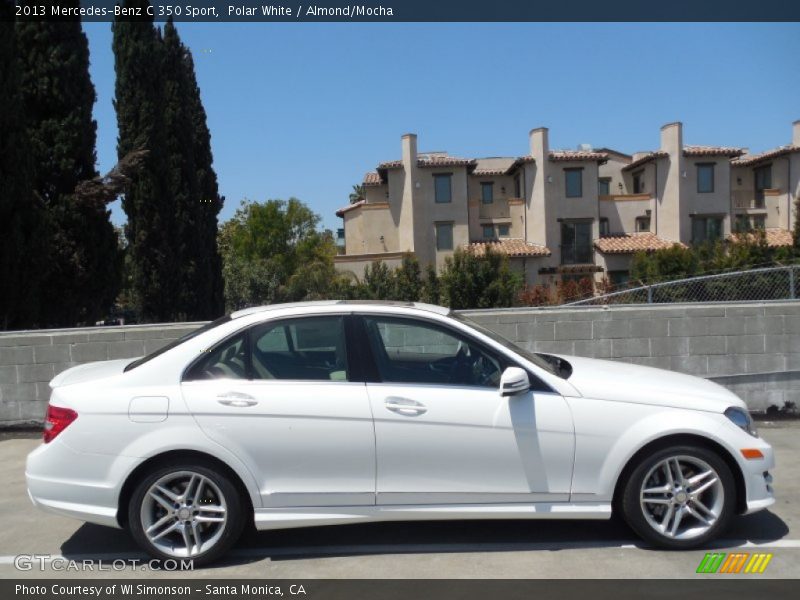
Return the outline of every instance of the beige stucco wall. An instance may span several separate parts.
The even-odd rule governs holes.
[[[679,240],[685,243],[691,243],[692,220],[691,215],[698,215],[719,216],[723,217],[723,237],[731,233],[730,204],[731,193],[730,182],[730,162],[728,157],[684,157],[681,176],[682,184],[681,211],[681,229],[683,237]],[[709,193],[701,193],[697,191],[698,164],[714,164],[714,191]]]
[[[636,231],[635,226],[635,221],[637,217],[643,217],[647,216],[647,210],[651,211],[651,231],[654,226],[653,222],[652,211],[654,201],[651,199],[627,199],[605,200],[599,200],[599,218],[608,218],[609,224],[609,231],[611,234],[628,233],[632,233]]]

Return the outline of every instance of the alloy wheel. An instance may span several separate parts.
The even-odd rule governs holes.
[[[642,511],[648,524],[660,535],[677,540],[688,540],[702,536],[714,526],[722,513],[725,501],[724,489],[720,476],[715,469],[702,459],[686,455],[677,455],[665,458],[652,467],[643,480],[640,492],[640,502]]]
[[[211,549],[222,537],[228,518],[228,509],[225,498],[220,489],[209,477],[196,472],[184,470],[164,475],[149,487],[143,498],[140,511],[142,529],[149,542],[164,554],[175,557],[191,558]]]

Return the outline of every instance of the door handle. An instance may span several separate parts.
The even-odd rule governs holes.
[[[427,407],[416,401],[407,398],[397,397],[387,397],[384,401],[384,406],[389,410],[396,413],[408,416],[415,416],[423,414],[427,411]]]
[[[247,394],[233,391],[226,392],[217,396],[217,402],[225,406],[238,407],[247,407],[256,405],[258,402],[255,398]]]

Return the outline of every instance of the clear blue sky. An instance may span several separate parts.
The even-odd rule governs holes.
[[[215,165],[226,202],[220,219],[230,218],[241,200],[298,197],[322,216],[325,227],[338,227],[335,209],[346,204],[351,187],[380,161],[399,158],[402,133],[417,132],[421,150],[446,150],[460,156],[514,156],[528,153],[527,131],[536,126],[549,126],[552,147],[571,148],[582,142],[629,152],[656,148],[661,124],[683,120],[685,143],[747,146],[756,152],[791,142],[791,122],[800,118],[800,24],[350,24],[178,23],[179,34],[192,51],[212,136]],[[87,23],[93,81],[97,90],[98,168],[105,173],[116,161],[116,118],[112,105],[114,78],[110,23]],[[113,220],[119,224],[126,218],[117,204],[113,206]]]

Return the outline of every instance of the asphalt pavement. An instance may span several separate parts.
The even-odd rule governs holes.
[[[688,551],[658,551],[645,546],[619,521],[475,521],[365,524],[249,533],[225,560],[214,566],[180,573],[179,577],[274,579],[347,578],[669,578],[717,577],[800,578],[800,421],[760,423],[761,435],[775,447],[777,466],[773,472],[777,502],[770,510],[737,518],[727,534],[710,548]],[[41,512],[30,504],[24,484],[24,457],[40,442],[37,435],[0,435],[0,480],[4,485],[0,501],[0,578],[119,578],[123,577],[174,578],[177,573],[164,569],[152,570],[143,562],[147,560],[124,531],[87,524]],[[764,573],[757,575],[696,574],[696,570],[707,552],[769,553],[773,555]]]

